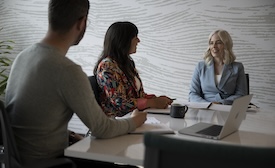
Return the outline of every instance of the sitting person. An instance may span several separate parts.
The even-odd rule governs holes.
[[[135,110],[129,118],[115,120],[106,116],[96,101],[94,94],[87,77],[81,67],[66,57],[66,55],[70,47],[78,44],[81,40],[85,32],[89,8],[89,0],[50,0],[49,5],[48,18],[49,24],[47,33],[41,41],[23,50],[15,59],[12,66],[7,84],[7,88],[5,96],[5,103],[8,115],[10,119],[19,153],[24,166],[32,165],[34,162],[47,161],[55,158],[64,157],[64,149],[68,147],[68,124],[74,113],[78,116],[85,125],[91,130],[91,134],[98,138],[110,138],[126,134],[133,131],[144,123],[146,119],[146,113]],[[82,160],[80,159],[72,158],[77,165],[86,165],[86,167],[116,167],[115,163]]]
[[[190,87],[189,100],[191,102],[209,102],[221,104],[231,105],[235,99],[243,96],[247,94],[247,89],[246,78],[243,64],[240,62],[235,62],[236,58],[232,50],[233,44],[230,34],[224,30],[216,30],[210,34],[209,39],[209,45],[204,55],[204,61],[200,61],[197,65],[194,71]]]
[[[136,52],[137,45],[140,41],[138,37],[138,31],[137,26],[130,22],[114,22],[108,29],[105,36],[103,50],[99,59],[94,69],[94,75],[96,76],[98,84],[102,91],[100,94],[100,98],[101,106],[106,115],[115,117],[118,116],[123,116],[128,113],[135,109],[143,110],[147,108],[158,108],[163,109],[168,107],[173,101],[169,97],[165,96],[160,96],[158,97],[152,94],[148,94],[144,92],[142,81],[136,69],[134,61],[130,55]]]

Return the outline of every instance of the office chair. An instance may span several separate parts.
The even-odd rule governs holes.
[[[251,94],[250,93],[250,85],[249,74],[247,73],[244,75],[246,76],[247,90],[247,95]],[[260,108],[254,104],[250,102],[250,104],[248,105],[255,106],[256,108]]]
[[[170,168],[181,167],[196,168],[200,167],[225,168],[240,168],[247,167],[252,168],[256,167],[275,168],[275,147],[258,147],[248,146],[233,144],[226,144],[224,143],[195,140],[181,139],[174,137],[168,136],[164,134],[160,134],[151,132],[144,133],[145,152],[144,161],[144,168]]]
[[[6,111],[3,101],[0,101],[0,115],[1,129],[2,135],[1,135],[3,143],[4,149],[2,153],[0,154],[1,158],[0,162],[3,163],[5,168],[26,168],[26,167],[22,165],[21,159],[17,148],[16,143],[11,125],[7,114]],[[60,158],[56,159],[53,159],[46,162],[40,162],[31,166],[31,167],[36,168],[48,168],[61,167],[76,168],[76,167],[75,163],[71,160],[67,158]]]
[[[246,76],[247,88],[247,95],[251,94],[250,93],[250,89],[249,78],[249,74],[247,73],[244,75]]]
[[[100,105],[100,93],[101,89],[98,84],[97,81],[96,76],[92,75],[93,76],[88,76],[88,78],[89,80],[94,93],[97,103]],[[91,131],[89,129],[85,136],[89,136],[91,135]]]
[[[98,84],[97,81],[96,76],[92,75],[93,76],[88,76],[88,80],[89,79],[91,85],[94,92],[95,97],[98,104],[100,104],[100,93],[101,89]]]

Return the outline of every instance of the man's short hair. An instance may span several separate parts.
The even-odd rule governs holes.
[[[88,0],[51,0],[49,1],[48,14],[49,26],[53,31],[66,32],[71,29],[74,24],[80,19],[83,17],[87,16],[89,9],[90,5]]]

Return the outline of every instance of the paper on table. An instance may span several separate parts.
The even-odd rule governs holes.
[[[169,115],[170,113],[170,106],[169,108],[163,109],[147,108],[149,109],[144,110],[145,112],[155,114],[165,114]]]
[[[188,103],[184,103],[190,108],[194,108],[203,109],[208,109],[211,105],[213,103],[209,102],[186,102]]]
[[[130,133],[136,134],[140,134],[149,131],[157,132],[165,134],[169,133],[170,134],[174,133],[174,132],[167,124],[159,123],[161,122],[154,117],[147,117],[147,119],[145,123],[134,131]],[[68,129],[75,132],[79,134],[86,134],[89,130],[87,126],[79,119],[77,115],[74,114],[68,125]],[[119,116],[118,118],[120,118]],[[121,118],[123,118],[122,116]]]
[[[137,130],[134,131],[130,133],[133,134],[141,134],[147,132],[155,132],[165,134],[174,134],[174,131],[166,124],[160,123],[160,121],[159,121],[154,117],[147,117],[147,119],[145,123],[141,126],[135,129]]]
[[[212,104],[209,108],[210,110],[221,111],[229,112],[231,109],[232,105],[228,105],[216,104]],[[248,112],[258,112],[259,110],[258,108],[254,106],[248,105],[247,113]]]
[[[209,109],[218,111],[222,111],[229,112],[230,111],[232,106],[230,105],[216,104],[212,104],[209,108]]]
[[[190,108],[204,109],[208,109],[211,105],[213,103],[209,102],[188,102],[184,103],[178,103],[182,105],[186,105]],[[161,109],[149,108],[145,110],[144,111],[148,113],[157,114],[165,114],[169,115],[170,113],[170,105],[169,107],[165,109]]]

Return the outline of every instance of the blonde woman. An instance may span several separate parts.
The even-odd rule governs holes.
[[[194,71],[190,87],[189,100],[191,102],[210,102],[214,103],[231,105],[236,98],[243,96],[247,94],[246,80],[244,68],[243,63],[235,61],[236,57],[233,52],[233,44],[232,39],[230,35],[227,31],[223,30],[216,30],[209,35],[209,41],[208,47],[204,55],[204,61],[200,61],[197,65]]]

